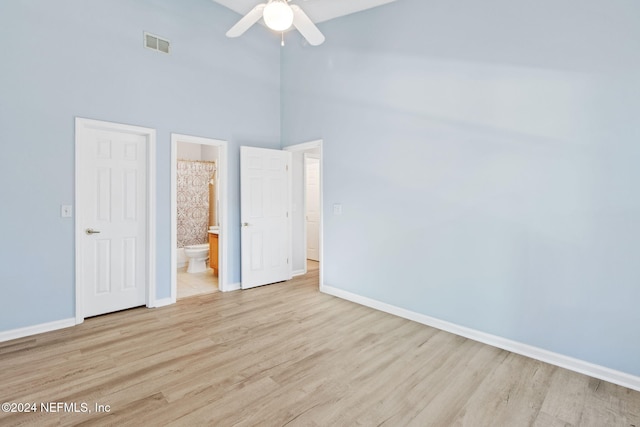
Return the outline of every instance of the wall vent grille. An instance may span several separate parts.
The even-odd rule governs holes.
[[[165,53],[170,53],[170,42],[167,40],[152,34],[144,32],[144,47],[157,51]]]

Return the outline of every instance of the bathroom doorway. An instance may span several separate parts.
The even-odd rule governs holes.
[[[226,141],[176,134],[172,134],[171,146],[171,298],[173,302],[182,298],[225,290],[226,264],[227,257],[226,242],[226,231],[227,193],[226,189],[227,149]]]

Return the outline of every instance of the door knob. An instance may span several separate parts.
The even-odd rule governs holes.
[[[248,227],[250,224],[246,222],[245,222],[243,223],[242,224],[243,227]]]
[[[100,231],[91,229],[92,228],[87,228],[85,231],[87,235],[97,234],[101,232]]]

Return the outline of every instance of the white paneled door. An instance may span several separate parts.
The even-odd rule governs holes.
[[[291,174],[290,167],[292,153],[285,151],[242,146],[241,152],[241,287],[245,289],[286,280],[292,278],[291,257],[292,246],[291,237]]]
[[[320,210],[320,163],[319,159],[305,156],[306,199],[305,202],[305,209],[307,253],[307,259],[319,261]]]
[[[77,155],[77,225],[76,229],[78,249],[77,257],[79,286],[82,286],[82,306],[83,318],[143,305],[146,303],[147,225],[147,136],[114,130],[84,127],[78,140]]]

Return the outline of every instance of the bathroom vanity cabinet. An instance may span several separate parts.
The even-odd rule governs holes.
[[[210,244],[209,258],[210,268],[214,269],[214,273],[217,277],[218,273],[218,246],[219,238],[218,234],[209,232],[209,246]]]

